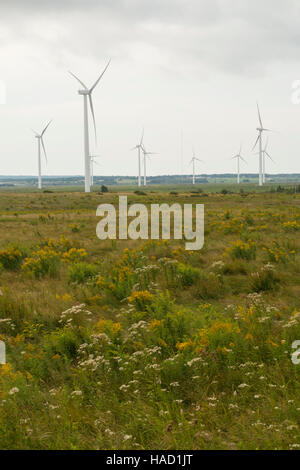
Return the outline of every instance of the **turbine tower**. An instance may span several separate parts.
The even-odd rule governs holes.
[[[97,137],[96,128],[95,117],[92,98],[92,93],[95,88],[103,76],[109,65],[110,60],[103,71],[99,77],[90,89],[76,76],[72,72],[68,72],[84,87],[77,92],[81,95],[83,95],[84,101],[84,157],[85,179],[85,192],[90,192],[90,186],[91,176],[90,165],[89,142],[89,137],[88,114],[88,99],[92,116],[95,134],[95,139],[97,143]]]
[[[262,150],[263,158],[263,162],[262,166],[263,166],[262,170],[263,174],[263,183],[265,183],[265,174],[266,160],[266,156],[271,160],[274,162],[274,161],[267,151],[268,143],[268,139],[266,139],[266,141],[264,149]]]
[[[141,184],[141,149],[143,152],[143,144],[144,130],[143,128],[141,139],[139,143],[134,147],[130,150],[134,150],[137,149],[138,151],[138,185],[140,188]]]
[[[258,117],[259,119],[259,127],[257,128],[258,134],[258,135],[252,150],[254,150],[258,142],[259,142],[259,153],[258,151],[259,157],[259,186],[263,186],[263,157],[262,140],[262,136],[264,131],[270,131],[270,129],[267,129],[263,127],[263,125],[262,121],[259,107],[257,102]]]
[[[146,170],[146,160],[147,156],[154,155],[158,153],[151,152],[147,152],[144,146],[142,146],[143,156],[144,175],[144,181],[143,185],[145,186],[147,185]]]
[[[193,164],[193,179],[192,184],[195,185],[195,161],[203,162],[202,160],[198,159],[195,155],[194,149],[193,151],[193,157],[191,161],[190,160],[190,164]]]
[[[246,163],[247,163],[243,157],[242,158],[241,151],[242,149],[240,145],[240,149],[238,153],[238,154],[231,158],[233,159],[237,159],[237,184],[240,184],[240,160],[242,160]]]
[[[43,130],[41,134],[40,134],[33,130],[33,131],[35,134],[35,136],[38,140],[38,189],[42,189],[41,169],[41,147],[42,147],[44,154],[46,163],[47,165],[47,156],[45,147],[43,139],[43,137],[48,127],[52,121],[49,121],[45,128]]]
[[[94,182],[94,173],[93,166],[94,164],[99,165],[96,161],[95,159],[101,156],[99,155],[90,155],[90,168],[91,184],[90,182],[91,187],[93,186]]]

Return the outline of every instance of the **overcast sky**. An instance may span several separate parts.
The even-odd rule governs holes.
[[[111,64],[93,94],[99,143],[96,149],[92,129],[90,133],[91,153],[101,154],[95,174],[133,175],[137,174],[137,153],[129,150],[138,142],[144,125],[146,149],[157,153],[148,164],[149,175],[191,173],[192,146],[203,161],[196,170],[200,173],[235,172],[235,161],[230,160],[242,142],[243,154],[248,163],[241,171],[257,172],[258,158],[251,152],[256,136],[257,119],[256,100],[260,105],[264,125],[277,132],[269,133],[269,151],[275,162],[268,161],[267,171],[274,173],[285,172],[300,172],[300,105],[292,102],[292,83],[300,78],[300,0],[12,0],[0,0],[0,79],[7,87],[6,104],[0,104],[0,174],[37,174],[37,143],[31,129],[41,130],[49,120],[54,119],[44,138],[48,154],[48,167],[43,163],[43,173],[51,175],[68,174],[83,174],[83,98],[78,95],[78,83],[67,73],[70,69],[89,86],[93,84],[111,57]],[[181,154],[181,135],[183,135],[183,158]]]

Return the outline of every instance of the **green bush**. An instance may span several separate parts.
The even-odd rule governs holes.
[[[179,278],[183,286],[191,286],[197,282],[200,278],[201,277],[201,273],[200,269],[190,266],[188,266],[181,264],[178,267],[178,272]]]
[[[43,247],[45,248],[40,248],[36,251],[32,253],[32,256],[25,259],[21,269],[37,279],[44,277],[47,275],[54,278],[59,276],[60,267],[61,263],[61,258],[59,254],[51,248],[47,246]]]
[[[80,262],[69,266],[68,271],[68,278],[69,282],[82,283],[83,283],[92,278],[98,274],[99,270],[98,266],[97,266],[93,264],[89,264],[84,262]]]
[[[203,300],[208,299],[216,299],[223,295],[226,287],[224,284],[223,278],[220,274],[210,273],[207,275],[203,273],[195,288],[196,289],[195,294],[196,297]]]
[[[16,270],[20,269],[23,260],[25,256],[25,253],[19,248],[12,245],[7,248],[0,251],[0,262],[6,270]]]
[[[267,265],[261,269],[261,271],[252,274],[251,287],[254,292],[266,291],[275,289],[280,280],[278,276],[270,265]]]
[[[50,334],[46,340],[44,345],[44,349],[48,356],[52,357],[58,354],[62,356],[65,356],[70,359],[75,359],[77,352],[78,348],[82,341],[82,339],[78,333],[79,332],[67,327],[61,330],[58,330]]]
[[[231,247],[227,250],[231,257],[241,259],[250,260],[254,260],[256,257],[256,244],[251,241],[244,242],[241,240],[236,241],[238,242],[233,243]]]

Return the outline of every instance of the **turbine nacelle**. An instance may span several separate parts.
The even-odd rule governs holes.
[[[90,95],[91,93],[91,91],[89,90],[85,90],[85,89],[83,90],[78,90],[78,94],[83,95]]]

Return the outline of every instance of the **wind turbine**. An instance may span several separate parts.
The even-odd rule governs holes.
[[[147,155],[149,158],[149,155],[154,155],[158,153],[151,152],[147,152],[144,146],[142,146],[143,156],[144,173],[144,186],[148,185],[147,184],[146,175],[146,161]]]
[[[195,185],[195,161],[203,162],[202,160],[198,159],[195,155],[194,149],[193,151],[193,157],[191,161],[190,160],[190,164],[193,164],[193,180],[192,184]]]
[[[266,139],[266,141],[264,149],[262,151],[263,158],[262,167],[263,179],[263,183],[265,183],[265,170],[266,162],[265,164],[266,156],[271,160],[274,162],[274,161],[267,151],[268,143],[268,139]]]
[[[257,104],[258,115],[259,121],[259,126],[261,126],[257,128],[258,134],[258,136],[256,140],[252,150],[254,150],[259,141],[259,186],[263,186],[263,160],[262,139],[262,135],[264,131],[270,131],[270,129],[267,129],[263,127],[263,125],[259,108],[258,103]]]
[[[105,68],[99,77],[90,89],[76,76],[72,72],[68,72],[84,87],[78,91],[78,94],[83,95],[84,101],[84,157],[85,179],[85,192],[90,192],[90,183],[91,179],[90,165],[89,142],[89,137],[88,114],[88,99],[92,116],[95,134],[95,139],[97,143],[97,137],[96,128],[95,117],[92,98],[92,93],[95,88],[103,76],[108,67],[110,63],[110,59]]]
[[[138,151],[138,185],[140,188],[141,184],[141,149],[143,152],[143,144],[144,130],[143,128],[141,139],[139,143],[134,147],[130,150],[134,150],[137,149]]]
[[[43,139],[43,137],[48,127],[52,121],[49,121],[45,128],[43,130],[41,134],[40,134],[33,130],[33,131],[35,134],[35,136],[38,140],[38,189],[42,189],[41,169],[41,147],[42,147],[44,154],[46,163],[47,165],[47,156],[45,147]]]
[[[240,184],[240,160],[242,160],[246,163],[247,163],[243,157],[241,155],[241,145],[238,154],[231,158],[233,159],[237,159],[237,184]]]
[[[90,155],[90,172],[91,180],[90,185],[93,186],[94,182],[94,173],[93,166],[94,164],[99,165],[96,161],[95,159],[101,156],[99,155]]]

